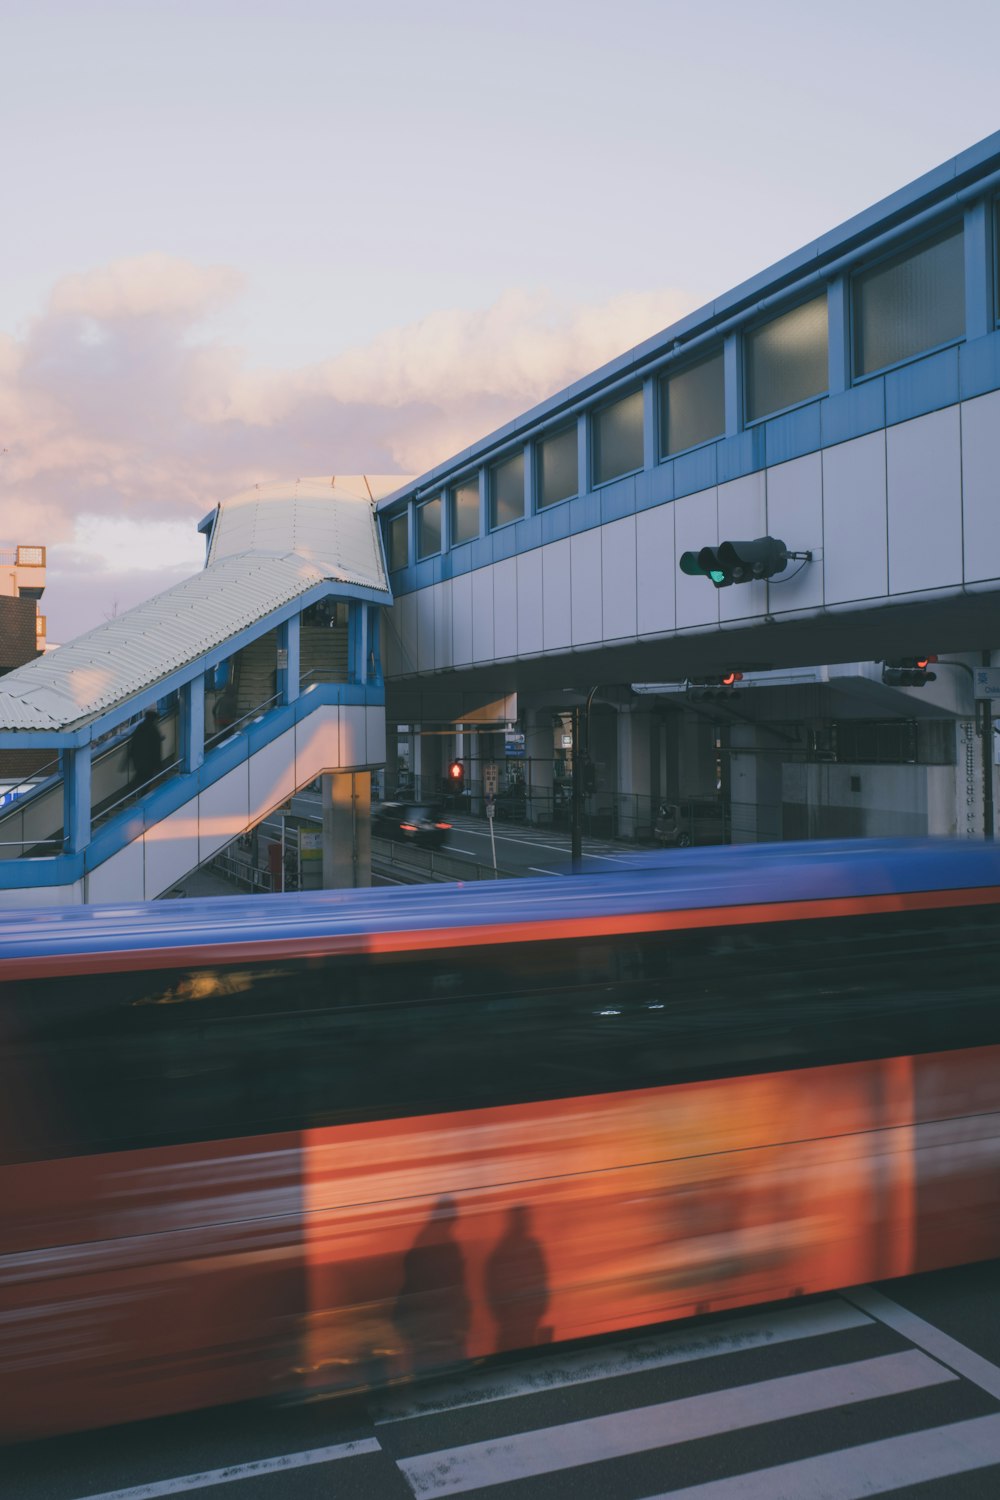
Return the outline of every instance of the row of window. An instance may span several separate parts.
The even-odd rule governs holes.
[[[0,1161],[22,1161],[333,1126],[357,1121],[490,1107],[984,1045],[1000,1041],[995,975],[1000,957],[1000,935],[993,907],[971,907],[848,918],[719,926],[656,934],[624,933],[619,937],[286,960],[280,956],[211,968],[104,973],[14,983],[5,1009],[0,1048]]]
[[[853,275],[850,288],[851,373],[855,381],[962,338],[965,330],[964,228],[960,221],[922,242]],[[743,333],[743,414],[749,424],[826,393],[829,382],[829,317],[826,290]],[[726,435],[726,391],[724,354],[721,342],[690,363],[656,381],[658,457],[659,461]],[[591,483],[597,487],[645,467],[644,396],[641,386],[589,414]],[[480,536],[480,476],[476,473],[417,505],[415,519],[416,559],[422,560],[438,554],[444,546],[444,505],[449,504],[450,546],[456,546]],[[581,493],[581,454],[577,419],[534,442],[535,509],[541,510]],[[525,513],[525,455],[523,450],[491,466],[486,473],[487,520],[490,531],[522,518]],[[388,531],[390,569],[409,564],[408,519],[405,512],[390,521]],[[994,208],[1000,244],[1000,203]]]

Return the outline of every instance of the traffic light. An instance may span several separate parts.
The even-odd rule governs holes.
[[[936,654],[924,658],[906,657],[883,662],[882,679],[883,684],[896,687],[921,687],[936,680],[936,673],[925,670],[929,664],[938,660]]]
[[[790,553],[783,541],[767,536],[750,541],[723,541],[717,547],[703,546],[698,552],[686,551],[681,556],[680,569],[689,576],[707,576],[716,588],[768,579],[784,570],[790,557],[801,555]]]
[[[692,699],[721,699],[734,696],[735,684],[742,680],[743,672],[731,671],[725,674],[706,676],[687,679],[687,685]]]
[[[449,764],[448,776],[449,786],[454,793],[459,794],[463,791],[465,774],[464,763],[460,760],[454,760]]]
[[[586,795],[592,795],[596,793],[597,789],[597,768],[594,762],[588,759],[583,762],[583,790]]]

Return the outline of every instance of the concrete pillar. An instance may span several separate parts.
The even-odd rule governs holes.
[[[554,770],[552,711],[547,709],[538,709],[527,713],[525,717],[526,752],[530,777],[527,806],[528,816],[532,823],[550,823],[552,819],[552,806]]]
[[[654,818],[652,778],[651,723],[649,715],[633,705],[620,707],[617,713],[619,814],[618,821],[618,837],[633,839],[650,836]]]
[[[772,744],[762,744],[756,725],[734,725],[730,732],[730,771],[731,837],[733,843],[778,842],[782,836],[782,757]]]
[[[322,836],[322,883],[324,889],[340,889],[371,885],[370,772],[352,772],[325,773],[321,780]]]
[[[299,697],[301,680],[300,649],[301,635],[300,630],[301,616],[297,614],[279,626],[277,646],[277,690],[281,704],[290,704]]]

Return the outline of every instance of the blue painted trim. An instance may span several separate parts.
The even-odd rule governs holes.
[[[0,890],[57,886],[72,883],[119,851],[145,831],[180,808],[322,706],[371,706],[385,709],[385,687],[380,683],[321,683],[302,694],[293,703],[277,707],[209,752],[197,771],[179,774],[162,783],[140,802],[94,831],[86,850],[49,858],[0,861]]]

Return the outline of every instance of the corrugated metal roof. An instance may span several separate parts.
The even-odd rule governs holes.
[[[389,592],[373,505],[362,478],[333,480],[326,478],[262,485],[223,502],[215,525],[208,563],[201,572],[0,679],[0,730],[60,730],[76,727],[160,681],[326,579]],[[399,484],[399,476],[375,481],[383,492]]]

